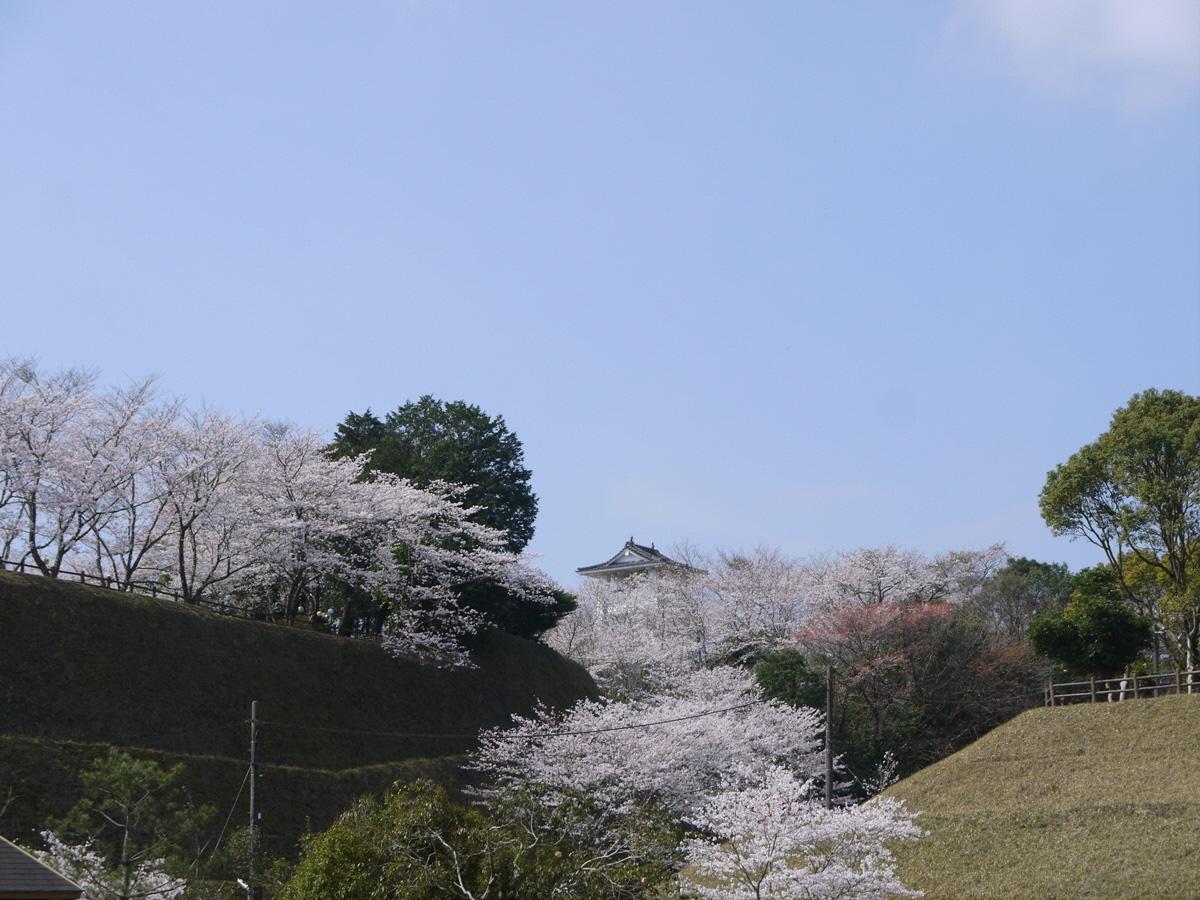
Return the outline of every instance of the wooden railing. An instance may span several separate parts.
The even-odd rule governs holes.
[[[266,618],[231,604],[199,599],[188,600],[178,591],[153,581],[134,581],[127,587],[122,585],[115,579],[90,573],[59,570],[57,580],[74,581],[121,593],[126,593],[183,603],[226,615],[247,619],[257,620]],[[45,576],[39,567],[31,562],[0,560],[0,569],[28,575]]]
[[[1053,706],[1081,703],[1104,702],[1162,696],[1168,694],[1193,693],[1200,694],[1200,669],[1102,679],[1091,678],[1086,681],[1050,683],[1046,691],[1046,705]]]
[[[260,612],[256,613],[233,604],[204,600],[187,600],[182,593],[152,581],[133,582],[128,588],[121,586],[116,579],[88,573],[59,570],[57,580],[75,581],[119,593],[134,594],[164,600],[183,603],[223,615],[227,615],[249,620],[278,622],[279,618]],[[16,572],[21,574],[46,577],[44,573],[33,563],[25,561],[12,561],[0,559],[0,570]],[[383,639],[380,634],[363,630],[357,630],[350,634],[339,634],[332,629],[322,632],[349,639],[379,642]]]

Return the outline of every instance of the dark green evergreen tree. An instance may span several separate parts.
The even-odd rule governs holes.
[[[323,832],[304,839],[303,857],[278,896],[283,900],[421,900],[444,897],[499,897],[534,900],[551,897],[617,898],[653,895],[671,880],[678,835],[664,816],[648,810],[617,823],[608,822],[604,811],[585,801],[569,799],[548,806],[531,793],[511,797],[498,809],[467,808],[451,801],[444,789],[425,781],[398,783],[380,799],[364,797]]]
[[[1075,675],[1118,675],[1148,648],[1152,634],[1150,622],[1137,613],[1122,596],[1115,578],[1107,567],[1097,566],[1077,573],[1070,602],[1064,610],[1038,614],[1029,630],[1034,650],[1057,661]]]
[[[507,549],[519,553],[533,537],[538,502],[530,486],[531,472],[525,467],[523,446],[501,416],[490,416],[478,406],[461,401],[445,402],[427,395],[401,406],[381,420],[370,411],[349,414],[339,426],[329,451],[338,457],[371,453],[367,471],[383,471],[403,477],[422,487],[438,480],[464,486],[462,504],[481,507],[476,520],[505,532]],[[462,602],[486,615],[489,621],[501,630],[524,637],[536,637],[576,607],[573,596],[558,591],[552,604],[528,601],[494,582],[472,582],[457,589]],[[377,617],[378,598],[348,594],[344,599],[343,626],[355,617]]]
[[[756,679],[766,698],[779,700],[795,707],[805,706],[822,709],[825,702],[825,689],[821,677],[809,670],[803,655],[797,650],[786,649],[767,654],[755,667]]]
[[[169,871],[182,875],[194,869],[204,849],[203,836],[214,818],[215,810],[211,806],[195,807],[182,784],[183,766],[179,765],[166,769],[152,760],[139,759],[114,748],[81,775],[83,794],[61,820],[51,822],[51,829],[68,842],[91,840],[110,865],[116,876],[109,880],[118,898],[141,896],[133,888],[139,866],[164,859]]]
[[[506,532],[508,548],[516,552],[525,548],[533,537],[538,501],[531,487],[531,471],[525,467],[523,446],[517,435],[509,430],[502,416],[490,416],[478,406],[461,401],[446,402],[428,395],[406,403],[380,420],[369,409],[361,414],[351,412],[338,427],[331,451],[338,456],[372,453],[368,469],[393,473],[423,487],[438,480],[465,486],[463,504],[482,507],[476,520]]]
[[[985,625],[999,637],[1013,643],[1025,643],[1028,639],[1028,631],[1032,620],[1037,614],[1063,609],[1069,601],[1073,585],[1073,577],[1064,563],[1045,563],[1023,557],[1012,559],[983,582],[979,589],[967,602],[968,608],[979,613]]]

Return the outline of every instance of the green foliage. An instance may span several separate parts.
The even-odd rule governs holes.
[[[320,726],[334,731],[264,728],[260,746],[271,802],[266,808],[266,838],[272,853],[291,853],[310,816],[314,827],[324,827],[358,795],[381,790],[396,780],[425,776],[452,787],[463,783],[457,757],[472,741],[437,737],[405,739],[338,733],[337,729],[379,730],[379,722],[405,723],[402,730],[433,734],[472,734],[482,728],[508,724],[510,713],[529,715],[539,699],[558,709],[597,693],[588,673],[542,644],[493,631],[477,637],[472,648],[475,670],[448,671],[390,656],[378,644],[211,614],[193,607],[38,577],[0,572],[0,808],[13,788],[13,799],[0,822],[0,832],[14,839],[36,842],[36,829],[70,809],[83,793],[78,775],[112,744],[168,768],[181,761],[187,766],[187,786],[198,802],[215,803],[224,818],[245,772],[249,702],[258,698],[263,716],[276,721]],[[232,824],[245,822],[245,792]]]
[[[261,832],[247,825],[239,827],[229,827],[219,847],[215,848],[205,861],[200,872],[201,878],[210,883],[235,883],[238,878],[244,879],[247,873],[253,869],[257,881],[268,888],[269,897],[289,880],[295,867],[294,862],[284,857],[273,856]],[[196,889],[200,879],[190,882],[186,900],[200,900],[205,895]],[[215,893],[213,899],[229,900],[228,894]]]
[[[979,613],[985,626],[991,629],[1004,640],[1020,643],[1027,640],[1029,627],[1033,617],[1040,613],[1063,608],[1069,602],[1073,579],[1065,563],[1045,563],[1026,558],[1013,558],[984,581],[980,588],[968,601],[968,607]]]
[[[1073,673],[1079,675],[1109,675],[1119,673],[1136,660],[1150,644],[1152,631],[1150,623],[1132,609],[1120,594],[1112,573],[1107,567],[1097,566],[1077,574],[1070,602],[1064,610],[1044,613],[1035,618],[1030,630],[1031,641],[1035,651],[1056,660]]]
[[[588,798],[577,795],[556,796],[551,801],[542,787],[530,785],[517,789],[510,788],[492,799],[488,818],[524,846],[525,858],[517,860],[524,874],[517,896],[532,898],[552,897],[613,898],[655,896],[655,890],[671,882],[681,860],[679,846],[684,831],[677,821],[657,804],[645,803],[630,815],[617,816]],[[535,844],[528,840],[531,830],[539,836]]]
[[[485,614],[492,625],[509,634],[524,638],[535,638],[551,628],[561,619],[577,607],[575,596],[563,590],[553,590],[551,604],[532,602],[518,596],[502,585],[492,582],[474,582],[461,588],[456,592],[464,604]]]
[[[151,860],[166,859],[176,866],[186,868],[195,864],[200,858],[205,830],[215,815],[212,806],[196,807],[185,789],[183,765],[163,768],[152,760],[136,758],[122,751],[112,749],[81,775],[82,796],[61,820],[51,822],[50,827],[60,838],[76,844],[91,839],[113,868],[124,871]]]
[[[432,759],[410,759],[394,763],[339,770],[263,765],[263,782],[269,793],[260,848],[269,856],[294,855],[304,832],[329,825],[359,797],[369,793],[381,793],[398,780],[430,779],[455,792],[464,786],[463,758],[455,756]],[[81,775],[112,748],[101,744],[0,735],[0,807],[9,804],[0,820],[0,833],[20,842],[38,843],[38,833],[52,821],[63,816],[82,796]],[[183,762],[188,793],[198,805],[212,805],[221,813],[209,823],[204,840],[211,848],[246,772],[246,755],[234,758],[179,754],[128,747],[129,755],[169,768]],[[248,816],[247,794],[243,789],[225,838],[214,855],[211,877],[233,878],[232,860],[237,859],[236,829]],[[204,875],[210,875],[206,851]]]
[[[461,401],[445,402],[428,395],[402,405],[381,421],[368,410],[360,414],[351,412],[339,426],[331,450],[338,457],[372,452],[369,468],[399,475],[422,487],[438,480],[465,486],[464,504],[482,508],[476,520],[507,532],[510,550],[521,551],[532,539],[538,503],[530,485],[531,471],[525,467],[523,446],[501,416],[489,416],[478,406]]]
[[[755,666],[755,676],[759,686],[768,699],[780,700],[794,707],[804,706],[822,709],[825,703],[825,689],[820,676],[810,671],[803,655],[799,651],[787,649],[768,654]]]
[[[398,900],[402,898],[424,898],[452,892],[457,880],[475,889],[504,872],[504,862],[488,840],[486,822],[480,813],[451,804],[443,790],[427,782],[397,786],[380,801],[363,797],[323,833],[305,838],[302,859],[280,896],[282,900]],[[498,894],[510,885],[500,883]]]
[[[1113,415],[1109,430],[1049,473],[1040,497],[1041,516],[1056,534],[1081,537],[1102,548],[1124,597],[1138,604],[1163,627],[1177,664],[1184,667],[1200,655],[1200,502],[1200,398],[1172,390],[1148,390],[1136,395]],[[1148,585],[1155,589],[1149,598],[1141,592]]]
[[[635,856],[615,865],[601,866],[586,826],[589,811],[582,811],[570,801],[552,810],[529,796],[515,797],[505,807],[491,814],[452,803],[443,789],[427,782],[395,786],[380,800],[363,798],[324,832],[305,839],[302,860],[279,895],[280,900],[402,900],[446,896],[491,896],[516,898],[573,897],[631,897],[670,877],[670,869]],[[624,825],[645,832],[646,843],[674,842],[675,835],[662,836],[659,824],[637,822]]]
[[[463,504],[480,507],[475,520],[506,532],[508,549],[519,553],[532,539],[538,503],[530,485],[531,473],[524,465],[524,452],[520,440],[508,429],[502,416],[491,417],[478,407],[461,401],[445,402],[426,395],[397,409],[381,420],[370,412],[350,413],[339,426],[330,450],[336,456],[371,454],[367,470],[385,471],[405,478],[422,487],[438,480],[464,486]],[[477,582],[459,588],[459,597],[466,605],[483,612],[494,626],[514,635],[536,638],[574,608],[573,598],[561,592],[552,606],[529,601],[498,584]],[[372,617],[383,611],[375,597],[349,594],[337,602],[343,607],[343,622],[354,615]]]
[[[0,732],[244,759],[248,738],[245,723],[251,699],[259,699],[264,719],[334,729],[330,731],[266,729],[261,743],[264,763],[338,769],[465,752],[472,739],[416,738],[410,739],[336,734],[336,730],[378,730],[378,722],[404,722],[406,732],[473,735],[478,729],[508,724],[510,713],[529,715],[539,700],[560,709],[597,693],[587,672],[544,645],[495,632],[479,635],[471,650],[476,669],[450,670],[391,656],[377,644],[208,613],[193,607],[32,576],[0,573],[0,684],[22,687],[1,696]]]
[[[887,603],[846,606],[816,619],[800,632],[800,640],[813,664],[833,664],[835,692],[832,728],[835,748],[850,774],[863,783],[873,778],[890,750],[903,775],[950,754],[1039,700],[1042,668],[1026,647],[994,640],[970,610],[944,603]]]

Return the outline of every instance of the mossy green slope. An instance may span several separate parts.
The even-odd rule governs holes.
[[[180,604],[30,576],[0,573],[0,768],[0,807],[10,787],[16,797],[0,825],[7,832],[62,809],[81,760],[95,758],[106,744],[131,749],[208,773],[196,776],[198,799],[228,808],[245,768],[250,700],[259,700],[260,717],[276,724],[262,730],[261,757],[279,776],[277,831],[291,838],[309,817],[320,827],[362,790],[377,789],[410,771],[453,783],[452,767],[436,760],[465,753],[479,729],[508,723],[512,714],[527,714],[539,703],[560,708],[597,693],[586,671],[540,644],[496,632],[480,636],[473,650],[476,669],[452,671],[389,656],[378,644],[212,614]],[[422,737],[400,738],[379,734],[344,734],[344,730],[413,733]],[[38,754],[47,761],[39,775]]]
[[[954,755],[903,780],[887,792],[922,813],[918,822],[930,833],[924,841],[897,849],[905,885],[925,891],[928,898],[1200,898],[1200,852],[1196,843],[1200,828],[1200,696],[1184,696],[1040,709],[1025,712]]]
[[[452,756],[429,759],[412,759],[345,770],[333,770],[267,765],[262,768],[259,793],[264,837],[271,853],[290,855],[306,830],[324,828],[363,794],[380,793],[394,782],[427,778],[454,790],[462,786],[461,757]],[[0,735],[0,807],[8,806],[0,820],[0,833],[27,845],[38,843],[36,833],[45,828],[49,817],[62,815],[82,794],[80,775],[113,745]],[[245,759],[174,753],[131,747],[121,748],[139,758],[150,759],[167,768],[181,763],[185,768],[184,784],[193,802],[215,806],[220,814],[213,824],[216,829],[230,815],[232,828],[240,828],[248,822],[248,797],[243,785],[247,767]]]

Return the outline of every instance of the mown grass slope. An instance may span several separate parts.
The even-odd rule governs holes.
[[[10,787],[16,798],[0,823],[3,832],[22,830],[73,801],[78,768],[111,745],[186,763],[195,774],[197,798],[228,809],[247,759],[249,703],[258,699],[260,717],[270,722],[261,731],[261,760],[270,770],[262,789],[276,801],[275,830],[290,837],[310,818],[320,827],[362,790],[374,790],[407,773],[431,775],[453,783],[452,767],[436,760],[465,753],[479,729],[508,723],[512,714],[529,713],[538,702],[560,708],[597,692],[586,671],[540,644],[499,633],[482,634],[473,649],[476,669],[452,671],[389,656],[379,645],[292,628],[219,616],[181,604],[0,571],[0,807]],[[401,738],[378,734],[344,734],[338,730],[417,733],[423,737]]]
[[[922,814],[918,822],[930,833],[923,841],[897,849],[905,885],[925,891],[928,898],[1195,898],[1200,894],[1200,697],[1183,695],[1124,702],[1037,709],[1025,712],[954,755],[903,780],[888,791]]]

